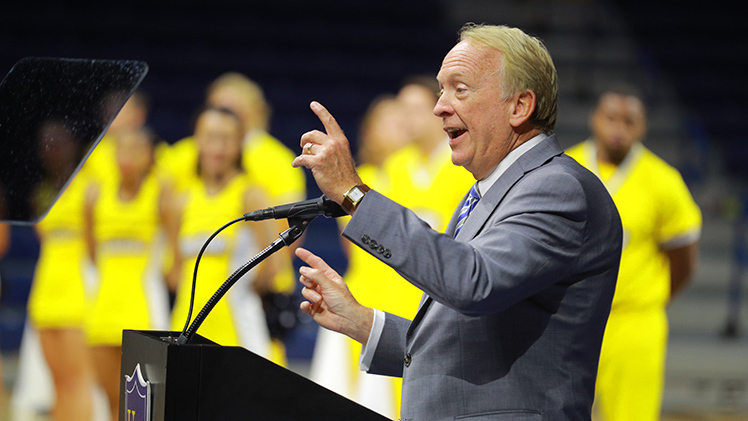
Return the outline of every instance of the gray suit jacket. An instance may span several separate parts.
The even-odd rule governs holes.
[[[346,237],[395,269],[427,294],[413,322],[388,314],[369,372],[403,377],[402,419],[425,421],[462,419],[479,420],[589,420],[601,343],[615,287],[622,244],[621,222],[613,202],[598,178],[564,154],[553,135],[517,159],[482,198],[456,239],[452,239],[459,205],[445,235],[436,232],[407,209],[370,190],[344,231]]]

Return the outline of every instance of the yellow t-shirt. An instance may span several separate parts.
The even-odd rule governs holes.
[[[164,282],[161,275],[159,254],[163,239],[159,225],[159,186],[154,175],[150,175],[143,183],[136,197],[126,201],[119,198],[119,181],[109,180],[101,185],[97,202],[94,206],[94,235],[96,247],[96,262],[98,277],[98,285],[86,325],[86,331],[89,342],[93,345],[120,345],[123,329],[151,330],[168,328],[168,303]]]
[[[205,186],[197,177],[192,186],[186,187],[186,201],[182,214],[179,236],[179,245],[184,261],[175,304],[172,315],[172,329],[181,331],[186,321],[196,258],[203,244],[212,233],[226,223],[242,215],[244,210],[247,181],[244,175],[235,176],[219,193],[211,195],[206,192]],[[260,301],[249,285],[254,272],[250,272],[234,285],[216,305],[196,333],[225,346],[243,346],[261,355],[268,355],[269,337]],[[204,253],[199,264],[192,320],[207,302],[232,273],[259,251],[253,241],[246,225],[234,224],[215,237]]]
[[[619,167],[598,163],[596,146],[593,141],[587,141],[571,147],[566,153],[600,177],[613,198],[620,215],[624,232],[622,257],[612,309],[664,307],[670,296],[670,273],[669,262],[665,250],[686,246],[698,240],[701,227],[701,213],[679,173],[673,168],[642,145],[638,143]]]

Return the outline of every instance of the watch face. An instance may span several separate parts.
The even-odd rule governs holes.
[[[349,196],[351,200],[354,204],[361,200],[364,196],[364,192],[357,186],[356,186],[349,192]]]

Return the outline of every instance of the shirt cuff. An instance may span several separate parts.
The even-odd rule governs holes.
[[[366,344],[362,348],[359,363],[359,369],[362,371],[368,371],[370,367],[376,349],[385,325],[385,313],[379,310],[374,309],[374,314],[372,327]]]

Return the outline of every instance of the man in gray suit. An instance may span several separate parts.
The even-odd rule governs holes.
[[[403,377],[402,416],[404,420],[589,420],[601,342],[614,290],[622,244],[621,222],[613,202],[598,178],[564,155],[552,133],[556,119],[557,90],[556,73],[549,54],[540,41],[513,27],[468,25],[461,32],[460,42],[447,54],[437,77],[443,90],[434,111],[449,136],[453,164],[465,167],[478,181],[458,207],[445,234],[435,232],[412,212],[363,185],[355,172],[347,139],[329,112],[315,101],[310,106],[324,124],[326,133],[312,130],[301,137],[303,152],[293,164],[310,168],[321,190],[353,215],[342,235],[391,266],[426,294],[413,322],[361,306],[349,292],[340,276],[310,251],[299,249],[296,254],[310,266],[300,269],[305,301],[301,308],[324,327],[347,335],[363,344],[361,364],[368,372]]]

